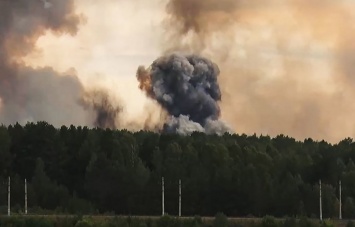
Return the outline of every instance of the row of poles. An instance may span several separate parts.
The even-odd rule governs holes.
[[[12,215],[11,214],[11,179],[12,178],[8,177],[8,216]],[[319,217],[321,221],[323,220],[322,211],[322,184],[320,179],[319,182],[319,199],[320,217]],[[342,219],[342,188],[341,181],[339,181],[339,219]],[[164,177],[162,177],[162,216],[166,215],[165,214],[165,196],[164,181]],[[182,201],[181,184],[181,179],[179,179],[179,207],[178,215],[181,217],[181,205]],[[27,182],[26,178],[24,182],[25,184],[25,214],[29,213],[28,212],[27,205]]]
[[[7,213],[9,217],[11,214],[11,179],[9,175],[8,180],[8,208]],[[27,206],[27,180],[25,179],[24,183],[25,183],[24,187],[25,197],[25,213],[27,216],[28,211]]]
[[[164,183],[164,177],[162,177],[162,216],[166,215],[165,214],[165,196],[164,192],[165,194]],[[182,200],[181,189],[181,179],[179,179],[179,207],[178,216],[181,217],[181,204]]]
[[[322,184],[320,179],[319,181],[319,202],[320,215],[319,217],[321,222],[323,220],[322,209]],[[339,218],[341,221],[342,217],[342,185],[340,180],[339,182]]]
[[[7,212],[9,217],[11,214],[11,179],[9,175],[8,180],[8,210]],[[165,203],[164,198],[165,200],[164,187],[164,177],[162,177],[162,214],[164,217],[165,213]],[[26,216],[28,212],[27,205],[27,180],[25,179],[25,212]],[[179,180],[179,217],[181,217],[181,180]]]
[[[320,213],[320,217],[319,217],[321,221],[323,220],[322,209],[322,184],[320,179],[319,181],[319,203]],[[339,218],[341,221],[342,217],[342,185],[340,180],[339,182]],[[165,210],[164,185],[164,177],[162,177],[162,216],[166,215],[165,214]],[[181,191],[181,180],[179,180],[179,217],[181,217],[181,198],[182,200]]]
[[[342,217],[342,188],[341,181],[339,181],[339,218],[341,221]],[[321,222],[323,220],[322,211],[322,184],[320,179],[319,182],[319,202],[320,214],[320,218]],[[164,191],[164,177],[162,177],[162,216],[166,215],[165,214],[165,210]],[[179,180],[179,217],[181,217],[181,180]]]

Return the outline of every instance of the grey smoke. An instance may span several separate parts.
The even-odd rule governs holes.
[[[46,0],[42,0],[44,5],[44,8],[47,9],[51,8],[53,5],[52,3]]]
[[[118,122],[117,122],[119,115],[123,109],[117,101],[116,101],[103,90],[96,89],[86,92],[81,101],[83,106],[90,110],[91,109],[95,110],[95,114],[94,127],[104,128],[117,129]]]
[[[208,59],[197,55],[186,55],[175,53],[159,58],[153,62],[148,72],[140,67],[137,73],[137,78],[141,83],[146,83],[148,74],[150,86],[139,86],[145,90],[149,97],[153,98],[171,115],[164,126],[164,132],[176,132],[182,134],[188,134],[194,131],[204,132],[209,134],[214,133],[220,134],[231,131],[227,125],[219,120],[220,114],[220,108],[218,102],[221,101],[221,92],[218,83],[218,76],[220,72],[218,66]]]
[[[72,124],[79,125],[91,125],[95,112],[87,111],[78,103],[84,89],[78,78],[74,75],[64,74],[60,74],[49,67],[40,69],[34,69],[27,67],[17,68],[16,75],[18,79],[15,86],[17,93],[9,97],[4,95],[4,105],[0,112],[0,122],[6,124],[11,124],[17,122],[24,124],[28,122],[45,121],[57,126]]]
[[[37,39],[47,31],[53,31],[56,35],[69,34],[74,36],[77,32],[82,16],[75,13],[74,0],[2,0],[0,3],[0,124],[25,123],[28,121],[45,121],[56,126],[67,125],[72,124],[77,125],[81,125],[109,127],[107,123],[114,123],[113,117],[116,117],[117,111],[113,114],[107,101],[101,105],[85,98],[86,103],[83,102],[83,95],[88,93],[83,86],[75,73],[59,73],[49,67],[41,68],[32,68],[23,64],[22,58],[28,55],[34,50]],[[106,109],[109,114],[106,114]]]

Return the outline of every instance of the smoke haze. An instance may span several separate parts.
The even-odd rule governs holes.
[[[123,111],[123,107],[121,107],[118,101],[113,99],[106,91],[95,89],[97,90],[86,91],[81,100],[82,101],[82,105],[89,109],[93,109],[96,113],[94,124],[95,127],[117,129],[119,124],[118,120],[119,114]]]
[[[220,104],[221,119],[229,123],[236,132],[276,135],[282,133],[301,139],[308,137],[336,142],[343,138],[355,136],[354,103],[354,59],[355,45],[352,39],[355,30],[352,22],[355,18],[354,2],[349,0],[327,0],[323,1],[291,0],[140,0],[101,1],[83,0],[70,1],[66,0],[47,0],[51,6],[40,0],[19,1],[0,0],[0,109],[0,120],[5,123],[23,120],[44,120],[58,124],[80,124],[95,125],[98,114],[93,107],[89,108],[81,102],[88,87],[94,87],[98,83],[105,89],[109,98],[121,112],[115,121],[118,128],[125,127],[130,129],[155,128],[165,118],[159,106],[138,90],[135,75],[137,65],[148,65],[161,55],[174,53],[195,54],[209,58],[218,65],[221,72],[218,80],[222,96]],[[76,68],[77,73],[62,73],[72,67]],[[84,14],[86,23],[82,23],[78,11]],[[115,97],[119,97],[120,105],[116,105]],[[52,80],[60,85],[54,86]],[[48,85],[41,86],[42,81]],[[27,75],[38,75],[33,78]]]
[[[222,118],[231,123],[237,132],[258,133],[275,135],[282,133],[302,139],[306,137],[336,141],[346,137],[355,135],[355,123],[353,116],[355,105],[352,101],[355,97],[353,89],[355,67],[354,63],[355,45],[351,40],[354,35],[354,1],[318,1],[296,0],[281,1],[273,0],[229,0],[216,1],[212,0],[170,0],[166,9],[168,16],[164,26],[167,32],[164,52],[178,51],[189,53],[200,53],[210,58],[218,64],[221,70],[220,84],[223,98],[221,106]]]
[[[44,67],[48,65],[57,71],[66,71],[71,67],[75,68],[76,74],[85,88],[84,95],[89,91],[97,91],[106,92],[114,109],[122,109],[115,120],[116,124],[113,128],[126,128],[130,130],[155,129],[160,128],[160,121],[162,114],[159,106],[150,100],[146,99],[144,94],[137,87],[137,82],[134,75],[138,65],[151,62],[157,55],[156,47],[158,40],[147,32],[154,32],[158,34],[157,29],[160,25],[161,17],[156,11],[164,11],[156,7],[155,0],[150,1],[140,0],[131,1],[121,0],[117,1],[113,0],[75,0],[75,13],[84,15],[86,23],[81,23],[75,37],[64,34],[60,36],[55,36],[51,32],[47,32],[37,40],[36,46],[40,51],[32,52],[23,58],[26,64],[35,67]],[[95,123],[99,113],[95,112],[91,118],[91,122]],[[87,104],[91,105],[98,99],[88,101],[84,106],[88,113]],[[82,96],[79,101],[82,103]]]
[[[75,36],[78,30],[78,26],[84,18],[74,12],[74,0],[53,0],[50,2],[38,0],[0,0],[0,96],[1,100],[0,119],[1,123],[9,124],[17,122],[24,123],[28,121],[46,121],[57,126],[65,124],[88,125],[92,126],[94,124],[101,127],[107,127],[105,121],[113,122],[113,114],[111,109],[108,111],[102,110],[109,106],[106,98],[101,106],[95,105],[85,104],[86,109],[81,101],[82,95],[87,92],[73,70],[67,73],[59,73],[49,67],[34,68],[28,66],[23,62],[22,58],[31,53],[36,51],[36,42],[40,36],[44,34],[46,30],[50,30],[56,35],[67,34]]]

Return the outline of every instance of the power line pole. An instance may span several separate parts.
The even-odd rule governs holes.
[[[8,178],[8,215],[9,217],[11,212],[10,211],[10,204],[11,200],[10,202],[11,195],[11,191],[10,193],[11,188],[10,183],[10,175]]]
[[[164,177],[162,177],[162,215],[163,217],[165,213],[164,200]]]
[[[27,181],[25,178],[25,213],[27,216]]]
[[[322,222],[323,219],[322,212],[322,180],[319,180],[319,218]]]
[[[179,179],[179,217],[181,217],[181,179]]]
[[[342,217],[342,189],[341,180],[339,180],[339,218],[341,221]]]

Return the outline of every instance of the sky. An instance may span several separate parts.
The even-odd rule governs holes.
[[[217,8],[214,0],[170,1],[176,2],[194,3],[199,8],[192,17],[201,30],[197,31],[190,27],[185,33],[174,32],[181,21],[166,23],[166,19],[170,17],[174,20],[174,13],[167,14],[166,9],[167,0],[76,0],[76,11],[84,15],[85,20],[76,36],[65,35],[58,37],[48,32],[37,40],[37,50],[23,59],[30,66],[50,66],[61,72],[74,71],[86,86],[100,86],[109,90],[124,104],[125,118],[134,119],[146,112],[147,104],[152,104],[139,89],[135,76],[138,65],[147,66],[169,49],[180,50],[187,48],[191,52],[203,54],[217,63],[221,69],[220,84],[222,91],[222,117],[236,132],[252,134],[285,134],[301,139],[309,137],[335,142],[347,137],[355,137],[354,99],[355,97],[353,76],[355,72],[355,44],[352,40],[355,34],[355,28],[352,22],[355,18],[354,0],[268,0],[218,0]],[[175,20],[184,20],[176,16]]]
[[[77,13],[81,13],[85,16],[85,20],[76,36],[65,35],[63,36],[56,36],[50,32],[38,39],[37,44],[38,50],[24,58],[25,62],[31,66],[50,66],[60,72],[70,71],[74,69],[84,84],[90,87],[94,81],[95,86],[99,86],[110,90],[119,97],[124,96],[129,98],[119,99],[124,103],[128,118],[137,116],[140,112],[144,111],[145,103],[149,102],[145,96],[138,88],[138,83],[135,76],[138,65],[148,65],[160,55],[159,42],[163,31],[160,29],[164,11],[163,9],[164,5],[158,0],[145,1],[143,0],[127,1],[123,0],[76,0]]]

